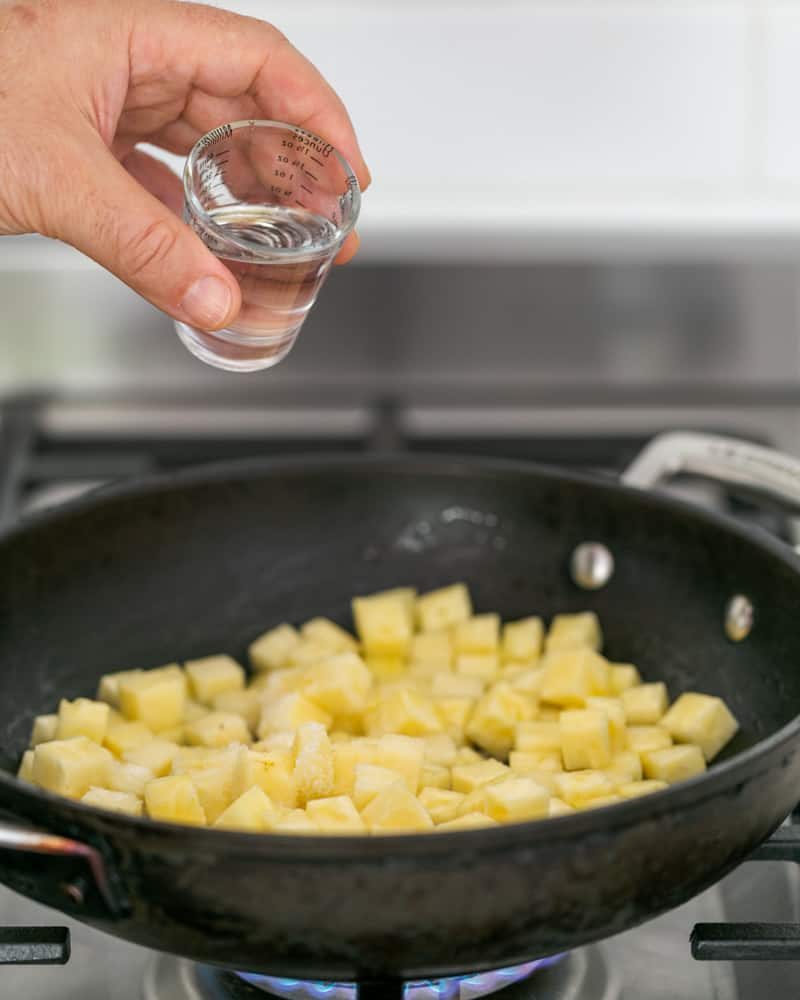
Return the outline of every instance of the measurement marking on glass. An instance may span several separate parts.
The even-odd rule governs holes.
[[[302,184],[299,186],[305,191],[310,194],[313,194],[313,190]]]
[[[306,209],[306,205],[298,199],[295,199],[295,203],[301,207]]]
[[[313,161],[319,166],[324,168],[325,164],[313,155],[309,157]]]
[[[310,171],[306,168],[305,171],[306,175],[315,181],[318,181],[318,179],[316,175],[315,175]]]

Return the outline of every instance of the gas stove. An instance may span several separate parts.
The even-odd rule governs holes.
[[[0,969],[0,996],[42,1000],[262,1000],[269,998],[344,1000],[475,1000],[484,995],[503,1000],[754,1000],[765,992],[788,997],[798,994],[800,966],[781,959],[800,957],[800,878],[795,863],[800,857],[796,828],[786,824],[754,857],[713,888],[681,907],[625,934],[547,961],[440,982],[360,984],[314,983],[216,969],[141,949],[67,919],[0,887],[0,927],[34,927],[57,923],[70,930],[72,953],[67,965],[7,965]],[[560,418],[549,423],[543,411],[490,407],[467,410],[400,406],[391,399],[361,400],[357,406],[319,400],[312,406],[180,404],[22,397],[0,402],[0,521],[8,524],[86,491],[135,476],[239,456],[272,456],[313,451],[425,450],[552,462],[601,475],[617,476],[651,434],[666,426],[651,409],[649,419],[610,420],[590,434],[577,423],[569,434]],[[718,488],[677,480],[669,488],[698,503],[743,517],[794,544],[796,525],[778,514],[763,512]],[[766,425],[708,411],[702,427],[773,444]],[[38,957],[64,957],[65,949],[52,946]],[[0,956],[15,952],[0,930]]]

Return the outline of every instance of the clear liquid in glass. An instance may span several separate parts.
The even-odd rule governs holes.
[[[338,248],[338,229],[330,220],[305,210],[274,205],[244,205],[215,208],[207,214],[216,225],[236,239],[236,243],[209,229],[196,219],[187,219],[215,255],[221,259],[239,281],[243,306],[231,327],[210,333],[180,322],[175,323],[180,339],[191,352],[211,365],[233,371],[254,371],[274,366],[288,354],[329,270]],[[287,262],[285,249],[295,250]]]

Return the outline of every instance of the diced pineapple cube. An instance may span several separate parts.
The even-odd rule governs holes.
[[[205,705],[187,697],[184,707],[183,716],[183,722],[193,722],[206,716],[210,709]]]
[[[509,756],[509,766],[514,773],[525,774],[535,771],[543,771],[552,774],[564,771],[561,753],[557,751],[538,751],[532,752],[512,751]]]
[[[508,622],[503,626],[502,651],[503,659],[507,662],[519,661],[520,662],[537,660],[542,650],[544,631],[542,619],[535,617],[529,617],[518,621]]]
[[[400,687],[384,690],[378,693],[375,707],[365,715],[365,726],[368,734],[377,736],[385,734],[396,733],[408,736],[419,737],[443,731],[444,727],[432,700],[409,689]]]
[[[301,636],[305,639],[309,639],[327,647],[331,654],[350,652],[358,650],[358,644],[351,634],[329,619],[322,617],[317,617],[306,622],[301,629]]]
[[[92,786],[81,798],[81,803],[134,816],[142,816],[143,804],[141,798],[133,794]]]
[[[667,782],[658,780],[640,780],[618,786],[617,793],[624,799],[628,799],[635,798],[668,788],[669,786]]]
[[[396,772],[377,765],[362,763],[355,766],[355,778],[352,798],[358,810],[363,810],[381,790],[395,783],[404,784],[404,779]]]
[[[392,680],[404,676],[407,671],[407,666],[405,657],[400,655],[396,656],[373,656],[366,654],[364,661],[374,678],[378,680]]]
[[[457,815],[461,816],[474,812],[482,812],[488,814],[487,807],[486,790],[489,785],[476,788],[472,791],[464,795],[463,800],[457,810]],[[504,778],[498,780],[501,781],[507,780]]]
[[[472,605],[468,589],[464,584],[456,584],[420,595],[416,602],[416,618],[422,632],[434,632],[448,629],[469,618],[472,614]]]
[[[264,705],[258,731],[259,738],[263,738],[271,733],[283,731],[293,731],[308,722],[317,722],[328,728],[332,725],[333,720],[330,714],[299,692],[292,692]]]
[[[456,742],[460,744],[464,741],[464,732],[474,706],[474,700],[466,698],[458,698],[436,697],[434,701],[434,706],[437,713],[447,734]]]
[[[579,647],[588,647],[596,651],[600,650],[602,646],[602,633],[597,615],[593,612],[585,612],[577,614],[560,614],[555,616],[552,621],[546,639],[546,647],[547,651]]]
[[[641,685],[642,681],[638,670],[633,664],[612,663],[610,666],[610,682],[612,693],[618,697],[622,692],[631,688]]]
[[[536,717],[537,721],[553,721],[557,722],[560,717],[561,709],[540,704]]]
[[[452,641],[456,654],[474,654],[497,653],[500,639],[500,616],[495,613],[488,613],[473,616],[454,625],[452,629]]]
[[[450,768],[443,765],[435,764],[426,762],[423,767],[420,778],[420,787],[435,787],[448,790],[451,786],[451,775]]]
[[[621,796],[616,793],[608,795],[598,796],[584,801],[577,807],[582,810],[600,808],[617,804],[623,800]]]
[[[593,685],[594,677],[592,659],[598,655],[588,648],[570,648],[547,654],[544,663],[544,674],[540,691],[541,700],[563,708],[574,707],[583,707],[587,697],[595,693]]]
[[[249,689],[256,691],[263,700],[274,700],[286,694],[301,690],[308,678],[308,668],[290,667],[262,673],[256,676],[250,684]]]
[[[424,664],[433,666],[443,671],[449,671],[452,665],[453,653],[450,637],[447,632],[429,632],[411,636],[409,659],[412,664]]]
[[[255,732],[259,722],[262,706],[261,700],[257,691],[250,689],[221,692],[212,699],[212,707],[214,711],[238,715],[242,717],[251,732]]]
[[[247,724],[241,716],[232,713],[218,712],[211,712],[202,718],[185,726],[184,731],[185,742],[191,746],[215,747],[219,748],[227,746],[232,743],[244,743],[249,742],[250,734]]]
[[[334,654],[326,643],[310,638],[301,638],[300,642],[294,647],[290,655],[289,663],[292,667],[301,668],[316,667]]]
[[[615,785],[607,775],[601,771],[593,770],[566,772],[555,776],[555,780],[558,796],[572,806],[577,808],[591,799],[614,795],[616,790]]]
[[[401,784],[395,784],[380,791],[365,808],[362,813],[363,820],[371,832],[408,832],[433,828],[433,821],[425,808],[409,790]]]
[[[154,734],[144,723],[136,721],[131,722],[124,720],[110,723],[105,733],[104,745],[118,757],[122,757],[126,751],[154,740]]]
[[[510,770],[506,765],[495,759],[486,759],[472,764],[460,764],[452,767],[452,786],[455,791],[469,793],[476,789],[511,774]]]
[[[605,772],[617,786],[641,780],[643,771],[640,755],[632,750],[626,750],[618,753],[613,756],[610,764],[605,768]]]
[[[337,717],[362,713],[365,709],[372,682],[372,674],[358,655],[353,652],[343,652],[328,658],[311,672],[303,690],[305,696],[333,716]]]
[[[300,804],[304,805],[313,799],[329,797],[333,794],[334,784],[334,767],[333,752],[325,727],[319,723],[309,722],[299,727],[295,735],[294,749],[294,775]]]
[[[317,832],[317,828],[308,816],[305,810],[301,809],[294,809],[280,816],[272,823],[271,830],[275,833],[308,834],[313,834]]]
[[[283,750],[292,751],[294,744],[294,732],[290,731],[280,731],[271,734],[256,742],[252,743],[250,749],[258,751],[264,751]]]
[[[245,673],[242,667],[229,655],[219,654],[185,662],[185,669],[191,696],[202,704],[210,706],[215,696],[227,691],[241,691],[245,685]]]
[[[424,755],[425,763],[432,763],[451,767],[456,760],[457,748],[455,741],[446,733],[430,734],[424,738]]]
[[[18,779],[30,783],[34,783],[34,776],[33,766],[35,753],[33,749],[28,749],[23,754],[17,773]]]
[[[186,824],[205,825],[206,818],[196,790],[189,776],[179,775],[156,778],[145,785],[144,794],[145,804],[148,816],[153,819]]]
[[[604,711],[596,709],[573,709],[562,712],[559,722],[563,762],[566,770],[573,771],[606,768],[611,762],[611,744],[608,717]]]
[[[124,762],[145,767],[157,777],[167,775],[171,769],[172,763],[180,748],[177,744],[162,739],[156,738],[126,750],[123,754]]]
[[[549,810],[548,815],[552,818],[571,814],[576,810],[571,806],[556,796],[551,796],[549,803]]]
[[[41,744],[35,747],[32,772],[34,783],[47,790],[73,798],[79,798],[92,786],[106,786],[113,757],[109,752],[84,736],[78,736],[63,740],[56,740]]]
[[[421,773],[424,761],[425,744],[422,739],[396,734],[386,734],[375,741],[371,756],[370,762],[396,772],[401,775],[406,786],[412,795],[416,795],[420,785]]]
[[[544,668],[523,668],[517,672],[509,676],[505,670],[503,673],[504,679],[507,679],[513,689],[538,700],[544,679],[545,673]]]
[[[254,785],[244,792],[219,814],[213,824],[216,828],[235,829],[253,832],[261,832],[267,830],[278,815],[275,807],[260,787]]]
[[[701,749],[697,746],[690,744],[683,744],[662,749],[649,751],[642,754],[642,761],[645,778],[664,781],[671,784],[684,780],[706,771],[705,759]]]
[[[455,665],[456,672],[464,676],[477,678],[487,683],[494,681],[499,676],[499,658],[497,653],[461,653],[456,656]]]
[[[402,596],[390,593],[357,598],[352,600],[352,609],[357,633],[368,656],[390,657],[405,656],[409,649],[413,628],[409,620],[407,603]]]
[[[652,726],[627,726],[627,736],[629,749],[640,755],[645,752],[665,748],[672,745],[672,739],[668,731],[659,725]]]
[[[485,688],[485,682],[479,677],[448,673],[439,673],[433,677],[431,685],[431,696],[438,698],[465,698],[474,700],[481,696]]]
[[[561,752],[561,729],[558,721],[542,721],[538,718],[532,721],[523,721],[517,724],[515,736],[515,749],[524,752],[543,752],[554,751]]]
[[[238,751],[238,747],[225,749],[199,746],[180,746],[174,754],[171,766],[173,774],[188,773],[198,770],[216,767],[225,761],[232,762],[234,753]]]
[[[233,773],[232,794],[237,797],[253,786],[259,786],[276,805],[295,808],[297,804],[297,787],[294,775],[294,762],[292,750],[278,749],[267,751],[259,751],[241,747],[237,752]]]
[[[35,716],[29,746],[31,748],[35,748],[38,744],[56,739],[56,735],[59,723],[59,718],[57,714]]]
[[[99,744],[103,743],[109,719],[109,707],[106,703],[83,698],[79,698],[73,701],[62,699],[59,704],[58,723],[55,739],[64,740],[79,736],[84,736]]]
[[[478,829],[484,827],[497,825],[495,820],[483,813],[479,812],[472,812],[467,814],[459,816],[455,819],[443,822],[439,824],[435,827],[436,832],[452,832],[462,830]]]
[[[168,668],[142,672],[121,680],[118,687],[121,712],[127,719],[142,722],[155,732],[176,726],[182,721],[186,697],[186,683],[181,671],[176,667],[177,672]]]
[[[292,626],[285,623],[272,628],[254,640],[248,648],[248,655],[250,663],[255,671],[263,671],[278,670],[288,666],[291,653],[300,640],[299,632]]]
[[[548,790],[527,777],[515,777],[504,781],[489,785],[484,788],[486,806],[484,812],[499,822],[515,822],[547,816],[550,796]]]
[[[592,696],[586,699],[586,707],[590,709],[598,709],[603,711],[608,719],[612,753],[625,751],[628,747],[626,727],[626,717],[624,707],[620,699],[616,698]]]
[[[420,792],[418,798],[429,814],[436,825],[457,818],[458,810],[465,797],[464,794],[447,789],[436,788],[428,786],[423,788]]]
[[[234,768],[235,758],[231,757],[231,761],[221,761],[218,766],[209,766],[190,769],[187,773],[194,786],[208,824],[213,824],[232,802],[235,798],[233,788]]]
[[[155,777],[154,773],[142,765],[117,761],[113,761],[107,781],[108,788],[115,791],[124,792],[140,798],[143,794],[145,785]]]
[[[414,631],[415,623],[415,611],[417,596],[418,596],[416,588],[410,587],[399,587],[378,592],[370,596],[377,597],[397,599],[402,602],[410,628]]]
[[[463,746],[458,749],[454,765],[464,765],[482,762],[485,758],[482,754],[478,753],[474,748],[467,746]]]
[[[654,725],[659,722],[667,710],[668,704],[667,686],[662,682],[655,682],[641,685],[635,688],[631,688],[622,692],[621,699],[625,712],[628,726]]]
[[[359,764],[373,764],[377,749],[377,739],[356,738],[348,742],[333,744],[332,748],[334,772],[334,795],[354,795],[356,768]]]
[[[692,743],[700,747],[707,762],[711,761],[738,731],[738,723],[722,699],[699,693],[685,693],[680,696],[659,722],[669,732],[677,743]]]
[[[142,674],[144,671],[140,669],[129,670],[103,675],[100,679],[97,692],[97,700],[102,701],[115,708],[120,708],[119,697],[119,684],[128,678]]]
[[[497,757],[506,757],[514,744],[516,730],[519,723],[532,720],[536,709],[530,698],[514,690],[508,683],[500,682],[489,689],[476,705],[466,728],[466,733],[469,739],[488,752]]]
[[[315,825],[319,832],[339,834],[361,833],[365,831],[364,821],[349,796],[333,796],[324,798],[318,798],[308,803],[306,810],[308,817]],[[402,785],[398,782],[398,789],[407,795]]]

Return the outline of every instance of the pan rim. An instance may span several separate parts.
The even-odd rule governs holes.
[[[800,713],[774,733],[700,775],[657,793],[594,810],[587,810],[560,817],[437,834],[313,835],[254,833],[191,826],[129,816],[85,804],[30,786],[9,772],[0,770],[0,793],[34,806],[22,812],[37,815],[41,807],[55,803],[78,823],[91,817],[100,818],[133,836],[146,833],[172,843],[179,839],[182,850],[191,842],[204,849],[214,845],[245,857],[293,857],[303,862],[341,861],[347,855],[385,859],[394,852],[401,857],[446,855],[456,846],[484,851],[543,846],[555,838],[560,841],[614,827],[625,828],[703,802],[742,780],[740,773],[789,743],[800,731]],[[720,529],[774,558],[795,574],[800,573],[800,555],[781,541],[724,513],[707,510],[683,499],[633,487],[621,482],[534,462],[437,453],[368,453],[333,452],[296,454],[292,456],[244,458],[198,465],[172,472],[157,472],[103,487],[53,508],[33,513],[21,521],[0,529],[0,547],[38,528],[50,526],[105,505],[106,501],[154,495],[169,489],[210,484],[221,480],[238,481],[252,478],[254,474],[320,473],[334,469],[346,472],[372,467],[438,475],[480,474],[519,475],[586,486],[612,494],[623,494],[654,510],[683,513],[697,523]]]

